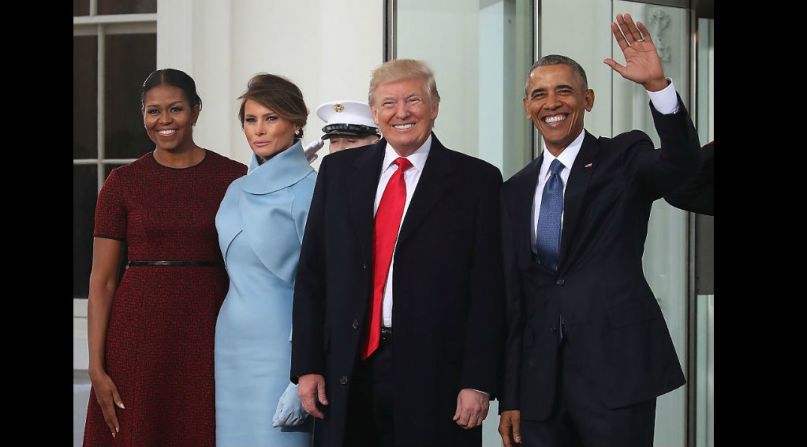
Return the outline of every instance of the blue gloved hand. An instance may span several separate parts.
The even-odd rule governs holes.
[[[290,383],[280,398],[278,403],[277,408],[272,420],[273,427],[288,427],[302,424],[307,419],[308,415],[303,408],[302,403],[299,401],[297,388],[296,384]]]

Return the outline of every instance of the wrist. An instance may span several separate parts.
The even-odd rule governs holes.
[[[646,90],[650,92],[657,92],[662,90],[669,85],[669,81],[665,78],[658,79],[653,79],[643,84]]]

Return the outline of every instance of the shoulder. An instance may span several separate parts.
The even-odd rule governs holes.
[[[206,149],[206,156],[211,158],[209,161],[219,169],[225,170],[234,174],[243,175],[247,173],[247,166],[242,163],[238,162],[218,153],[208,149]]]
[[[497,167],[486,161],[457,151],[443,147],[446,156],[454,167],[465,173],[481,180],[486,179],[493,181],[498,181],[500,184],[502,180],[501,172]]]
[[[633,130],[616,135],[612,138],[604,137],[599,137],[594,140],[604,148],[614,150],[625,149],[629,149],[641,146],[650,145],[652,149],[653,144],[651,139],[645,132],[638,130]]]

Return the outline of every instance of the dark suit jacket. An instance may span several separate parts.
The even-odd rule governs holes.
[[[642,257],[652,202],[671,190],[698,169],[699,144],[693,125],[679,98],[679,113],[664,116],[652,110],[662,147],[657,151],[647,135],[639,131],[626,132],[613,138],[596,138],[587,132],[571,170],[564,196],[564,215],[558,272],[554,274],[537,262],[531,250],[532,203],[542,156],[532,162],[503,185],[502,208],[506,281],[506,349],[503,371],[504,380],[500,410],[520,409],[522,419],[543,420],[550,415],[556,387],[559,319],[561,314],[565,322],[566,349],[583,371],[589,374],[599,396],[591,396],[612,408],[629,405],[658,396],[682,385],[685,380],[660,309],[643,275]]]
[[[697,174],[672,192],[665,196],[665,200],[670,204],[680,209],[696,213],[714,216],[714,141],[703,146],[700,152],[702,159],[702,165]]]
[[[495,394],[496,364],[500,352],[503,285],[500,244],[499,198],[502,179],[498,169],[485,162],[445,148],[432,133],[432,147],[403,222],[394,255],[393,288],[393,343],[395,404],[394,417],[396,445],[481,445],[481,428],[465,431],[452,422],[458,392],[463,388],[473,388]],[[373,206],[386,144],[384,138],[376,144],[331,154],[322,159],[301,250],[293,307],[292,380],[309,373],[324,374],[328,399],[324,421],[316,421],[327,446],[340,446],[344,435],[347,401],[353,369],[365,329],[372,285]]]

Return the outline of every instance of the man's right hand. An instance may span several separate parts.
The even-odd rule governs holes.
[[[500,418],[499,426],[498,430],[503,440],[504,447],[514,447],[521,444],[520,423],[520,410],[506,410],[501,413]]]
[[[325,390],[325,381],[323,376],[319,374],[307,374],[299,377],[298,382],[298,397],[306,412],[317,418],[324,419],[324,414],[317,407],[317,399],[321,405],[328,405],[328,402]]]

